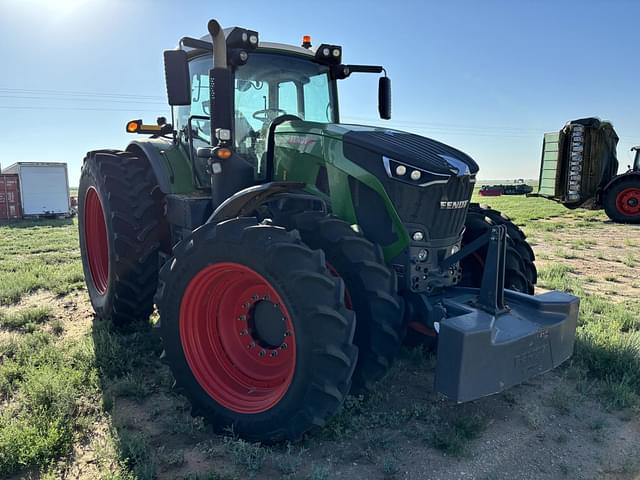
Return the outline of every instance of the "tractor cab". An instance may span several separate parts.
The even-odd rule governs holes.
[[[279,117],[287,115],[306,121],[329,123],[338,123],[338,111],[335,79],[331,79],[329,65],[316,62],[312,51],[299,47],[265,43],[248,55],[245,63],[233,67],[233,107],[231,135],[233,150],[255,169],[256,180],[264,179],[268,132],[271,123]],[[212,62],[210,53],[189,49],[191,57],[188,62],[191,91],[191,105],[178,107],[176,123],[179,131],[191,123],[193,148],[205,147],[214,143],[210,135],[211,130],[210,73]]]
[[[178,49],[164,52],[169,105],[175,107],[175,127],[178,140],[188,152],[195,178],[202,189],[213,188],[213,207],[219,206],[226,198],[244,188],[267,181],[273,177],[273,158],[269,158],[269,142],[278,124],[294,120],[324,124],[335,124],[340,121],[337,94],[337,80],[346,78],[355,72],[380,73],[385,70],[380,66],[342,64],[342,47],[323,43],[314,49],[309,37],[305,36],[301,47],[259,41],[257,32],[238,27],[223,29],[214,21],[209,26],[210,34],[200,39],[185,37],[180,40]],[[381,78],[378,95],[380,116],[386,119],[390,118],[390,82],[386,75]],[[223,181],[221,176],[210,178],[210,173],[219,174],[223,169],[229,170]]]
[[[631,151],[635,151],[635,155],[633,165],[631,170],[635,172],[640,172],[640,146],[635,146],[631,148]]]

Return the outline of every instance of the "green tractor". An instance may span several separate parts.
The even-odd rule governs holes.
[[[387,371],[408,332],[437,342],[435,389],[458,403],[502,391],[561,364],[572,354],[579,303],[576,297],[555,291],[533,296],[536,273],[534,255],[521,230],[500,212],[470,202],[479,166],[467,154],[434,140],[392,129],[340,124],[337,84],[354,73],[380,73],[378,103],[381,118],[390,119],[390,82],[381,66],[343,64],[341,46],[326,44],[313,48],[307,37],[301,47],[259,41],[258,32],[238,27],[225,29],[211,19],[206,38],[182,38],[177,49],[164,52],[167,91],[173,119],[171,124],[161,117],[155,126],[132,120],[126,131],[148,135],[130,143],[125,151],[101,150],[89,152],[84,160],[79,192],[79,230],[86,285],[97,316],[118,324],[147,319],[156,305],[160,314],[159,330],[176,385],[190,399],[194,414],[206,417],[219,431],[230,427],[244,438],[266,442],[296,440],[334,415],[350,392],[366,393]]]
[[[633,163],[624,174],[618,174],[617,144],[619,139],[611,123],[592,117],[569,121],[559,132],[545,133],[543,143],[538,192],[528,196],[541,196],[555,201],[570,209],[582,208],[595,210],[603,208],[610,219],[618,223],[640,223],[640,146],[633,147],[630,151],[635,151],[635,158]]]

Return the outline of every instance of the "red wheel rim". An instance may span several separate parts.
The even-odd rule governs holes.
[[[104,212],[100,198],[95,188],[91,185],[86,192],[84,204],[84,216],[83,220],[85,241],[87,252],[87,257],[92,280],[96,290],[100,295],[104,295],[107,289],[109,274],[109,261],[108,242],[106,225],[104,216]]]
[[[625,215],[630,216],[640,216],[640,188],[630,187],[619,192],[616,198],[616,206],[618,210]]]
[[[295,336],[291,317],[280,296],[268,280],[250,268],[236,263],[218,263],[204,268],[188,284],[181,303],[180,312],[180,334],[182,347],[189,367],[200,385],[214,400],[229,410],[245,414],[254,414],[266,411],[276,405],[287,392],[294,374],[296,362],[296,351]],[[261,344],[252,325],[252,317],[258,303],[265,301],[273,304],[273,308],[277,308],[284,324],[284,336],[281,345],[273,346]]]

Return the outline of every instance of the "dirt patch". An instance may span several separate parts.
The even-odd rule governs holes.
[[[624,225],[607,222],[603,227],[595,231],[584,227],[558,229],[551,234],[542,234],[537,230],[530,235],[534,250],[538,259],[537,264],[539,269],[558,263],[571,267],[570,275],[580,279],[586,292],[606,295],[609,300],[617,302],[628,300],[637,300],[640,289],[640,239],[640,225]],[[563,217],[544,220],[548,225],[558,225],[577,224]]]

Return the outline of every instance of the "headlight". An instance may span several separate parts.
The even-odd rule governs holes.
[[[424,187],[434,184],[440,184],[447,183],[452,175],[432,172],[415,167],[387,157],[383,155],[383,162],[386,173],[390,178],[404,182],[416,186]],[[405,175],[409,171],[411,172],[409,176]]]

